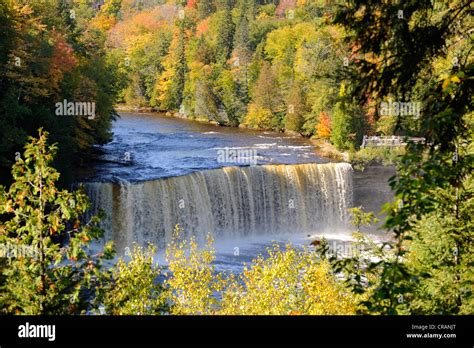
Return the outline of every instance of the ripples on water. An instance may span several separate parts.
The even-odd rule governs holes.
[[[327,160],[317,155],[314,148],[308,139],[271,132],[264,132],[239,128],[221,127],[205,123],[166,117],[159,114],[137,113],[122,113],[120,118],[113,125],[113,139],[110,143],[98,147],[104,154],[99,157],[101,161],[94,165],[94,171],[81,176],[81,181],[96,181],[107,182],[126,181],[133,182],[189,174],[196,171],[210,169],[239,164],[218,162],[218,150],[228,148],[239,149],[255,149],[257,153],[257,164],[325,163]],[[128,153],[133,160],[133,164],[126,166],[123,162]]]

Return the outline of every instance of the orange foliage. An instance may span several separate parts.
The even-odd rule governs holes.
[[[196,36],[200,37],[201,36],[209,30],[209,27],[210,17],[207,17],[207,18],[198,23],[196,30]]]
[[[331,134],[331,121],[328,114],[325,112],[321,112],[319,115],[319,122],[316,127],[316,130],[317,134],[320,138],[329,139]]]
[[[365,108],[367,110],[364,116],[368,125],[370,126],[370,129],[373,129],[375,127],[376,119],[376,103],[373,99],[369,97]]]
[[[188,0],[186,7],[188,8],[192,8],[196,9],[197,7],[197,0]]]
[[[120,47],[135,46],[136,44],[137,37],[146,35],[148,33],[152,33],[157,31],[164,27],[172,27],[173,23],[173,19],[177,13],[177,9],[165,5],[148,10],[142,11],[136,14],[133,14],[116,24],[109,33],[109,42],[114,47]]]

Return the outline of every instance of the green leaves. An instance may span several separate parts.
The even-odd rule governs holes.
[[[106,288],[105,295],[103,299],[106,313],[113,315],[140,315],[161,314],[167,311],[168,307],[164,295],[164,289],[162,285],[157,282],[157,278],[161,273],[161,269],[155,265],[154,255],[156,251],[155,247],[149,246],[146,250],[135,244],[129,254],[124,257],[129,259],[128,263],[122,258],[119,259],[116,265],[112,270],[111,278]]]
[[[101,288],[91,277],[92,273],[99,275],[98,271],[104,258],[112,256],[112,246],[107,244],[105,253],[101,255],[92,255],[88,247],[91,241],[100,237],[102,232],[96,225],[99,221],[95,218],[83,225],[80,220],[88,207],[88,199],[81,190],[70,192],[56,189],[56,183],[60,175],[51,165],[56,148],[47,144],[47,132],[40,130],[38,139],[32,138],[25,148],[24,158],[17,161],[12,169],[14,181],[8,191],[1,186],[0,214],[1,218],[0,229],[0,244],[14,246],[23,252],[18,256],[6,258],[6,268],[2,268],[2,274],[5,278],[4,291],[4,299],[1,311],[5,313],[40,314],[73,314],[84,313],[90,308],[88,292],[94,288]]]
[[[414,313],[418,314],[457,313],[472,307],[472,297],[461,295],[460,289],[474,277],[467,266],[473,252],[472,243],[468,242],[472,228],[472,218],[459,213],[471,204],[472,188],[472,126],[472,60],[469,52],[471,45],[467,36],[461,33],[469,28],[472,15],[469,2],[460,0],[448,4],[440,1],[426,1],[395,3],[355,0],[346,3],[336,14],[335,23],[343,25],[351,34],[348,38],[358,56],[357,61],[350,65],[343,77],[351,82],[351,96],[362,103],[391,97],[420,100],[424,106],[419,119],[409,121],[398,118],[396,131],[402,134],[416,134],[425,138],[425,142],[409,143],[397,166],[397,176],[390,181],[398,202],[386,207],[387,217],[384,228],[393,232],[393,257],[379,263],[372,261],[367,269],[379,277],[368,300],[363,303],[369,312],[392,314]],[[445,252],[452,249],[454,244],[459,253],[453,262],[437,267]],[[445,59],[455,52],[455,59]]]

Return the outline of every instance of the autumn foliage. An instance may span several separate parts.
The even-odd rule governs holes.
[[[316,127],[316,132],[318,137],[325,139],[329,139],[331,135],[331,121],[329,116],[327,112],[321,112],[319,115],[319,121]]]

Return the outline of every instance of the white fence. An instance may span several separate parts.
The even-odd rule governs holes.
[[[361,146],[362,148],[369,147],[392,147],[403,146],[407,145],[407,140],[413,142],[424,142],[425,140],[424,138],[420,138],[408,137],[410,138],[399,136],[364,136],[363,141]]]

